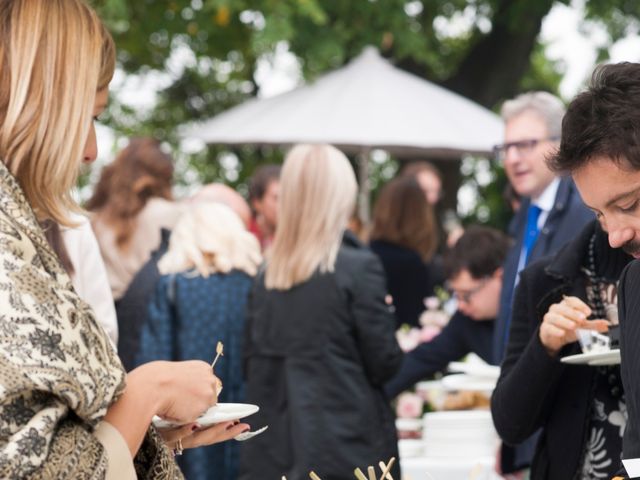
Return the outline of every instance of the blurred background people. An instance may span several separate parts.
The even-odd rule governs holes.
[[[501,112],[505,125],[505,143],[495,147],[496,156],[503,164],[509,181],[515,192],[521,199],[520,208],[510,223],[509,232],[515,242],[507,257],[504,268],[504,285],[501,296],[501,306],[495,329],[495,361],[498,365],[503,359],[511,318],[511,305],[514,288],[518,280],[518,273],[531,261],[556,252],[576,234],[593,216],[583,204],[571,179],[557,177],[546,164],[546,159],[558,149],[561,132],[561,124],[565,109],[561,100],[546,92],[529,92],[503,103]]]
[[[232,188],[222,183],[210,183],[200,188],[188,201],[192,203],[205,201],[222,203],[230,208],[237,214],[244,224],[247,229],[251,226],[252,214],[250,207],[244,198]]]
[[[357,186],[354,173],[347,158],[338,150],[329,145],[298,145],[288,153],[282,170],[278,228],[263,271],[258,275],[249,303],[246,344],[247,401],[261,406],[253,421],[258,425],[269,425],[269,430],[242,446],[240,479],[279,478],[284,475],[290,480],[303,480],[313,469],[323,480],[343,479],[356,466],[376,465],[397,455],[397,441],[393,414],[381,387],[399,368],[402,356],[395,337],[395,321],[384,300],[386,292],[384,272],[379,260],[368,249],[342,244],[342,238],[355,202]],[[400,479],[398,462],[391,475]]]
[[[502,282],[502,265],[510,244],[509,239],[497,230],[480,226],[470,226],[446,255],[444,265],[449,287],[458,303],[457,310],[442,332],[429,342],[424,343],[405,355],[401,369],[384,387],[389,398],[393,398],[403,391],[409,389],[418,381],[426,379],[445,369],[449,363],[460,359],[472,352],[488,363],[493,362],[493,324],[499,308],[499,299]]]
[[[215,354],[217,341],[224,344],[224,357],[215,365],[216,374],[224,386],[218,398],[219,403],[240,403],[244,401],[244,389],[242,377],[243,348],[242,341],[248,295],[262,257],[257,239],[247,231],[241,219],[225,204],[210,202],[199,202],[190,205],[171,234],[168,250],[159,261],[158,268],[161,275],[150,303],[147,321],[142,327],[138,365],[155,360],[200,360],[211,362]],[[178,460],[185,477],[193,480],[214,478],[222,480],[233,480],[237,477],[238,457],[238,445],[235,441],[186,451]]]
[[[150,138],[133,138],[112,163],[104,167],[93,194],[85,207],[93,213],[92,224],[106,268],[109,283],[116,307],[119,335],[118,351],[128,371],[133,365],[131,353],[139,337],[140,316],[128,308],[129,302],[119,302],[127,292],[130,282],[162,242],[161,228],[171,229],[181,214],[183,208],[172,200],[173,159],[161,150],[159,142]]]
[[[149,259],[140,269],[132,279],[126,292],[117,302],[118,312],[118,319],[122,329],[119,339],[118,353],[126,370],[131,370],[135,365],[135,360],[139,350],[140,334],[142,327],[145,323],[148,315],[148,308],[151,298],[161,274],[158,269],[158,261],[168,251],[171,232],[168,228],[162,228],[160,244],[151,254]],[[246,228],[250,220],[250,209],[247,203],[241,195],[227,185],[216,183],[212,183],[202,187],[184,205],[185,211],[202,201],[217,202],[225,205],[233,210],[243,221]]]
[[[443,195],[443,180],[441,172],[433,163],[422,160],[416,160],[404,164],[400,171],[399,176],[407,176],[414,177],[418,182],[429,204],[433,206],[436,217],[436,223],[438,228],[439,248],[441,253],[452,246],[462,234],[464,230],[460,224],[455,212],[451,210],[442,211],[440,206]]]
[[[86,207],[94,213],[92,222],[106,266],[113,295],[116,302],[123,296],[132,278],[148,259],[151,253],[160,243],[162,228],[172,229],[182,212],[182,207],[172,200],[173,159],[161,149],[159,141],[149,138],[134,138],[104,170]]]
[[[249,181],[249,202],[252,210],[253,216],[249,229],[258,239],[264,251],[273,241],[278,221],[278,203],[281,165],[265,165],[258,168]]]
[[[400,176],[414,177],[417,181],[425,196],[429,204],[435,207],[440,202],[442,195],[442,175],[436,166],[428,161],[412,161],[404,165],[400,172]]]
[[[546,159],[558,149],[561,132],[561,126],[565,108],[561,100],[546,92],[528,92],[504,103],[501,112],[505,125],[505,143],[494,148],[497,159],[503,163],[507,177],[515,192],[520,198],[520,206],[509,225],[508,233],[515,241],[505,260],[503,286],[501,294],[500,307],[494,330],[494,363],[499,364],[503,361],[512,319],[512,302],[514,290],[519,280],[519,272],[530,262],[555,253],[574,236],[593,216],[583,204],[571,179],[558,177],[547,166]],[[536,439],[532,438],[515,448],[504,447],[502,451],[502,472],[509,473],[524,469],[529,466],[535,449]]]
[[[537,430],[541,429],[531,467],[531,479],[554,479],[577,478],[582,479],[611,478],[618,469],[622,448],[622,436],[626,422],[626,409],[619,366],[566,365],[560,362],[561,357],[581,353],[576,329],[597,329],[602,332],[609,326],[608,311],[617,305],[616,285],[623,269],[633,258],[621,249],[613,249],[597,221],[593,220],[575,239],[554,256],[537,261],[522,271],[513,304],[513,321],[505,358],[497,385],[492,396],[492,414],[497,431],[506,443],[514,445],[524,441]]]
[[[438,241],[438,232],[433,207],[427,200],[416,179],[411,176],[403,176],[392,180],[383,187],[374,208],[370,247],[378,256],[382,262],[385,271],[389,293],[392,297],[398,327],[404,324],[417,327],[420,314],[425,310],[424,300],[434,295],[434,287],[443,284],[444,280],[440,258],[436,256]]]

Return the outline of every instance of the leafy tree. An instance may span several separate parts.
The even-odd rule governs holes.
[[[368,0],[341,1],[295,0],[94,0],[96,5],[112,30],[118,46],[119,65],[129,74],[143,75],[159,71],[170,79],[158,94],[155,108],[141,112],[116,102],[111,106],[108,122],[120,135],[151,134],[166,140],[176,148],[179,143],[176,127],[190,121],[210,117],[259,93],[255,75],[260,59],[269,59],[283,41],[299,60],[303,77],[310,80],[330,69],[339,67],[358,54],[365,45],[377,45],[384,55],[406,70],[458,92],[489,108],[525,89],[545,89],[556,93],[563,67],[547,61],[539,36],[542,21],[555,3],[567,4],[569,0]],[[243,161],[229,174],[219,161],[230,158],[226,148],[213,147],[185,159],[191,173],[202,181],[223,180],[240,186],[258,163],[280,159],[282,154],[276,149],[241,148],[234,151]],[[609,33],[610,42],[601,49],[600,58],[605,59],[609,45],[637,27],[637,20],[640,16],[640,2],[625,0],[586,0],[586,21],[603,24]],[[498,209],[492,223],[504,214]],[[489,198],[492,208],[497,208],[497,202]]]

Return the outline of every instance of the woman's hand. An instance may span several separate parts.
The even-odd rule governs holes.
[[[192,448],[223,442],[229,440],[242,433],[250,430],[250,426],[245,423],[240,423],[238,419],[230,421],[218,423],[206,428],[199,428],[196,423],[188,424],[177,428],[162,430],[159,433],[170,448],[176,449],[179,439],[183,449]]]
[[[548,311],[544,316],[539,335],[541,342],[551,356],[557,355],[561,348],[565,345],[577,341],[576,328],[595,330],[601,332],[607,332],[609,323],[605,320],[586,320],[591,313],[591,309],[583,301],[576,297],[565,296],[561,302],[551,305]]]
[[[199,416],[217,403],[217,396],[219,380],[214,374],[212,368],[208,363],[200,361],[166,362],[160,360],[143,365],[138,369],[144,369],[144,375],[148,378],[156,378],[158,387],[153,391],[148,391],[146,395],[155,396],[159,399],[157,409],[154,413],[165,419],[184,424],[195,421]]]
[[[220,382],[215,376],[210,365],[201,361],[174,362],[156,361],[139,366],[127,375],[127,385],[121,397],[109,407],[104,419],[118,430],[125,440],[133,457],[137,452],[147,431],[153,415],[157,415],[180,424],[186,424],[192,422],[217,402],[217,386]]]

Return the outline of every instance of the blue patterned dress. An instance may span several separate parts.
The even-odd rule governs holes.
[[[211,362],[215,355],[216,343],[220,340],[224,345],[224,355],[216,364],[216,374],[221,380],[224,386],[218,402],[235,403],[244,401],[244,387],[242,377],[242,344],[246,305],[253,278],[242,272],[234,271],[228,274],[215,274],[205,278],[193,272],[161,276],[148,309],[148,321],[143,327],[137,365],[154,360],[200,360]],[[178,460],[187,480],[235,480],[237,476],[238,456],[238,442],[231,441],[216,445],[187,450]]]

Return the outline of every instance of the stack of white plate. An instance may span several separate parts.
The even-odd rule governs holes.
[[[477,458],[495,455],[498,439],[489,410],[470,410],[468,411],[457,411],[435,412],[425,414],[423,418],[423,441],[424,455],[429,458]]]

